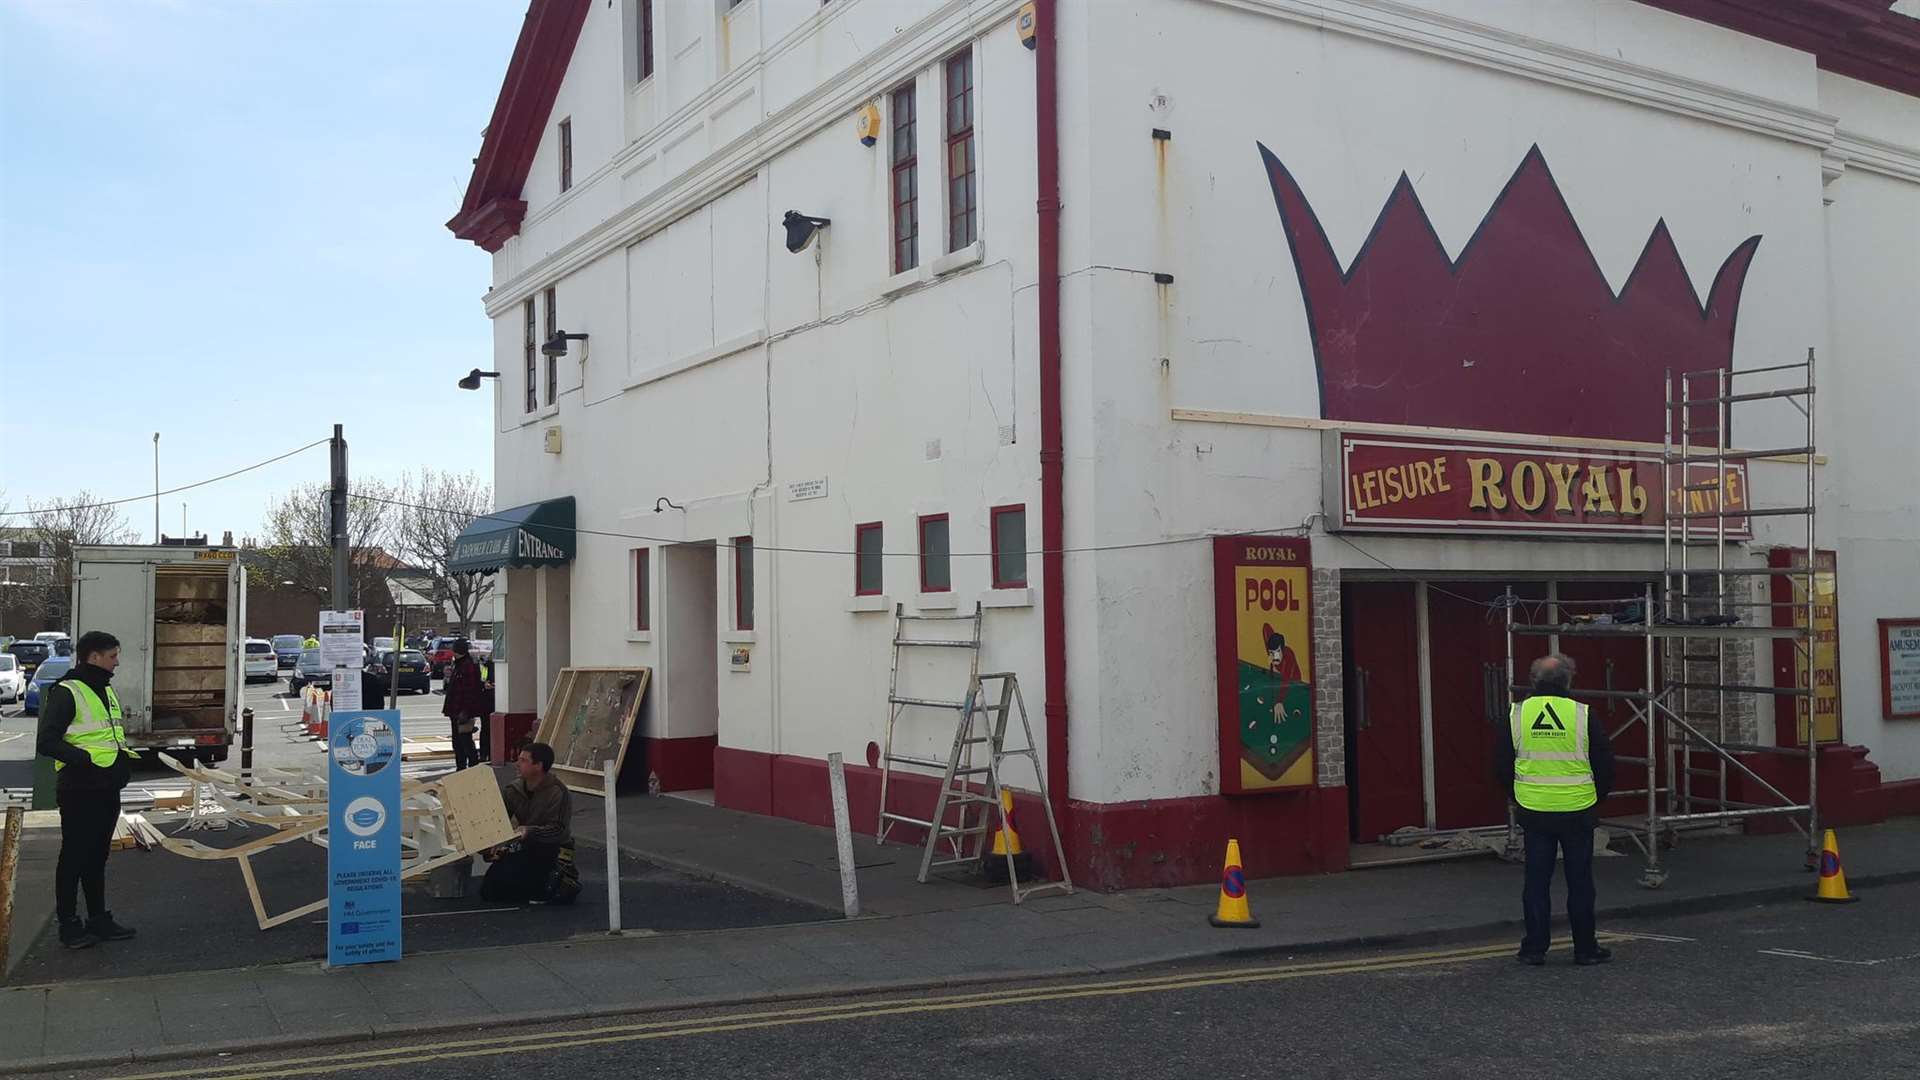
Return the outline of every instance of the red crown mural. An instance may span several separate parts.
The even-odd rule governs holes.
[[[1740,294],[1760,237],[1746,239],[1722,263],[1704,305],[1697,297],[1663,219],[1656,223],[1632,272],[1617,296],[1603,276],[1537,145],[1528,152],[1456,259],[1449,259],[1404,171],[1352,264],[1343,271],[1306,196],[1280,160],[1261,145],[1305,302],[1315,355],[1323,418],[1649,441],[1661,440],[1664,371],[1730,368]]]

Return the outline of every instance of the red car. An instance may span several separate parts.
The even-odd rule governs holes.
[[[444,678],[447,670],[454,660],[453,644],[466,639],[458,637],[442,637],[433,639],[426,651],[429,670],[431,678]]]

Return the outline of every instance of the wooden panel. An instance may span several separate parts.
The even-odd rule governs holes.
[[[650,681],[650,667],[615,668],[562,668],[535,739],[554,747],[556,774],[562,776],[571,788],[593,794],[603,794],[604,781],[601,769],[606,760],[622,761]]]

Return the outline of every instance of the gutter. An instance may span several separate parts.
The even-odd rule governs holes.
[[[1057,855],[1063,865],[1074,865],[1066,850],[1075,836],[1070,815],[1066,626],[1064,583],[1064,465],[1060,277],[1060,214],[1057,46],[1057,0],[1035,0],[1037,223],[1041,505],[1046,771],[1047,792],[1061,836],[1062,850]]]

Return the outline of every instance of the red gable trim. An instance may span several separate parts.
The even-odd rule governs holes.
[[[1820,69],[1920,97],[1920,20],[1890,10],[1895,0],[1640,0],[1646,4],[1813,54]]]
[[[460,210],[446,225],[457,236],[493,253],[518,231],[527,207],[520,195],[592,0],[531,0]]]

